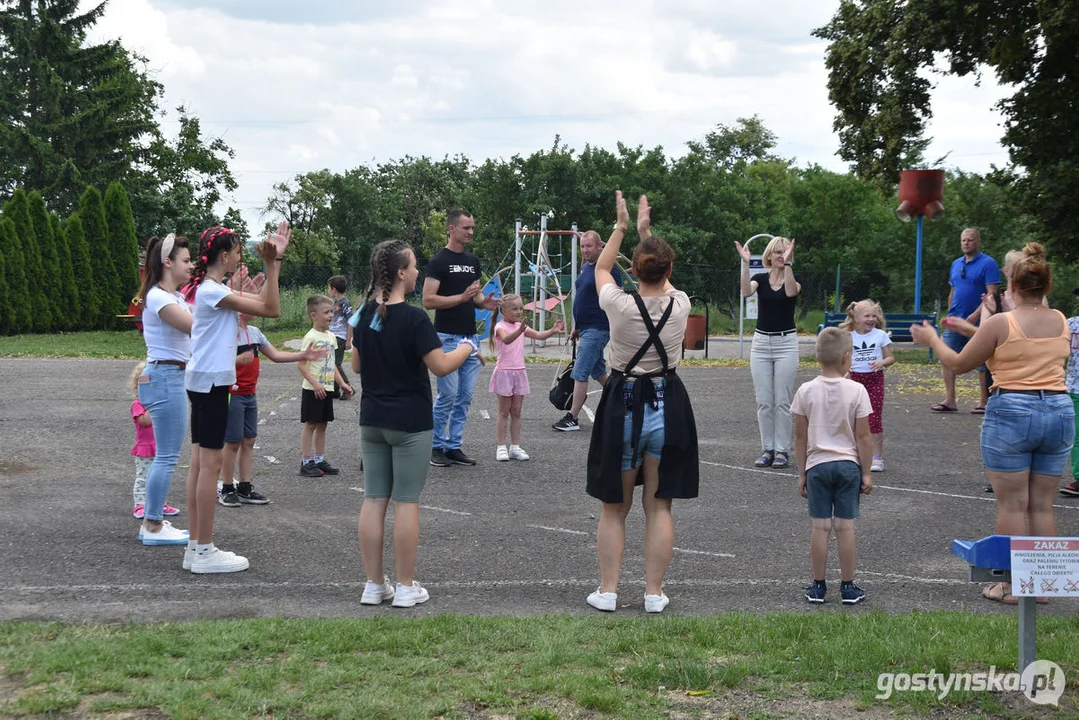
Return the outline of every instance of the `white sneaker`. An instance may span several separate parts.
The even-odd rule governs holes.
[[[191,571],[196,574],[227,573],[242,571],[250,568],[247,558],[228,551],[223,551],[212,545],[206,553],[197,553],[191,565]]]
[[[506,446],[501,445],[497,447],[496,454],[496,461],[508,461],[510,458],[509,453]]]
[[[519,461],[526,461],[530,459],[530,456],[519,446],[514,445],[509,448],[509,455],[511,459]]]
[[[406,586],[397,582],[395,596],[392,603],[392,607],[409,608],[421,603],[426,602],[429,598],[429,592],[414,580],[412,586]]]
[[[196,554],[196,550],[194,547],[185,548],[185,551],[182,566],[184,570],[191,570]]]
[[[189,537],[188,531],[173,527],[169,521],[163,521],[161,530],[155,533],[147,531],[144,526],[140,526],[139,533],[139,538],[142,543],[147,546],[170,545],[186,545],[188,541]]]
[[[591,606],[599,610],[607,612],[612,612],[616,610],[617,604],[617,593],[607,592],[603,592],[600,587],[597,590],[589,595],[586,602]]]
[[[880,472],[884,471],[883,459],[879,458],[873,458],[871,465],[871,472]]]
[[[661,613],[669,604],[669,599],[666,595],[661,593],[660,595],[654,595],[646,594],[644,603],[646,613]]]
[[[394,598],[395,594],[394,588],[387,580],[382,584],[367,581],[361,599],[361,604],[370,605],[379,605],[385,600]]]

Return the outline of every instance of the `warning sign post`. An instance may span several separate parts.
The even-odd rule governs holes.
[[[1012,592],[1016,597],[1079,597],[1079,538],[1043,537],[1012,537],[1010,541]]]

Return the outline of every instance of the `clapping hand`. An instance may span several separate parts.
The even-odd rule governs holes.
[[[783,253],[783,261],[785,265],[793,263],[793,257],[795,241],[791,239]]]
[[[624,231],[629,227],[629,214],[626,202],[621,191],[616,189],[616,224]]]
[[[563,320],[559,320],[554,323],[553,328],[556,333],[562,333],[565,328],[565,324]]]
[[[265,241],[257,246],[258,252],[265,263],[276,262],[278,258],[283,257],[289,243],[291,231],[287,221],[282,221],[278,226],[276,230],[269,233]]]
[[[738,241],[735,241],[736,250],[744,263],[748,266],[751,259],[751,255],[748,246],[743,247]]]
[[[645,194],[641,194],[639,201],[637,216],[637,227],[639,238],[643,240],[651,236],[650,227],[650,208]]]

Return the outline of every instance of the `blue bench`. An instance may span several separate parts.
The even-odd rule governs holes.
[[[937,323],[937,313],[897,313],[885,314],[885,325],[884,329],[889,335],[893,342],[913,342],[909,327],[914,324],[920,324],[924,321],[928,321],[939,334]],[[818,326],[817,335],[826,327],[837,327],[845,321],[847,317],[846,313],[826,312],[824,322]],[[928,355],[932,362],[933,356],[931,348]]]

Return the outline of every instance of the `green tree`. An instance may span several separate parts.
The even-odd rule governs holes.
[[[94,278],[98,301],[99,317],[96,327],[111,328],[115,323],[115,315],[123,311],[127,304],[120,294],[118,279],[115,274],[115,267],[102,195],[96,188],[91,186],[82,195],[79,205],[79,214],[87,246],[94,261]]]
[[[339,255],[338,239],[329,221],[328,212],[332,198],[333,172],[324,170],[297,175],[291,183],[280,183],[273,186],[273,193],[262,212],[286,220],[289,224],[293,234],[288,251],[293,263],[318,264],[335,265]],[[266,225],[267,229],[275,227],[277,223],[276,219]]]
[[[123,306],[127,305],[138,289],[139,283],[139,247],[132,211],[125,188],[117,182],[109,185],[105,193],[104,204],[110,247],[118,288],[118,294]]]
[[[989,66],[1001,84],[1015,91],[996,106],[1004,116],[1003,144],[1008,148],[1013,167],[1000,171],[998,181],[1016,195],[1020,208],[1038,220],[1040,230],[1061,257],[1079,258],[1079,216],[1074,211],[1074,199],[1079,193],[1079,166],[1075,139],[1079,134],[1079,115],[1061,109],[1079,107],[1079,58],[1074,49],[1079,43],[1079,3],[1038,1],[1002,3],[991,0],[843,0],[829,24],[814,33],[828,42],[829,98],[839,111],[834,125],[840,136],[840,156],[852,163],[857,174],[889,190],[898,179],[898,172],[918,162],[926,144],[923,131],[932,115],[930,102],[933,85],[926,76],[927,69],[957,76],[977,75]]]
[[[59,320],[58,329],[69,330],[74,330],[80,327],[81,313],[80,293],[72,260],[72,254],[63,225],[56,213],[49,213],[48,220],[52,234],[55,239],[59,263],[58,286],[62,291],[56,299],[62,304]]]
[[[44,287],[47,280],[43,273],[41,253],[30,212],[30,206],[26,192],[20,188],[5,205],[3,214],[14,222],[21,246],[27,290],[27,299],[31,315],[31,329],[35,332],[48,332],[51,328],[51,311]]]
[[[62,299],[68,295],[61,283],[61,266],[58,246],[44,201],[40,193],[35,191],[29,194],[29,207],[35,235],[40,249],[42,272],[41,276],[44,293],[49,307],[51,323],[49,329],[55,331],[63,328],[65,311]]]
[[[10,312],[6,274],[6,264],[2,248],[4,244],[3,240],[1,236],[0,239],[0,334],[5,335],[9,333],[10,319],[9,312]],[[2,226],[0,226],[0,236],[2,235],[4,231]]]
[[[25,270],[24,255],[20,238],[14,221],[4,213],[0,218],[0,252],[4,253],[7,293],[7,332],[13,334],[31,332],[33,325],[31,302]]]
[[[75,311],[71,315],[73,329],[85,330],[100,327],[102,313],[95,276],[95,269],[91,262],[91,255],[82,220],[76,211],[64,223],[62,229],[69,248],[75,282],[79,295],[77,304],[72,306]]]

